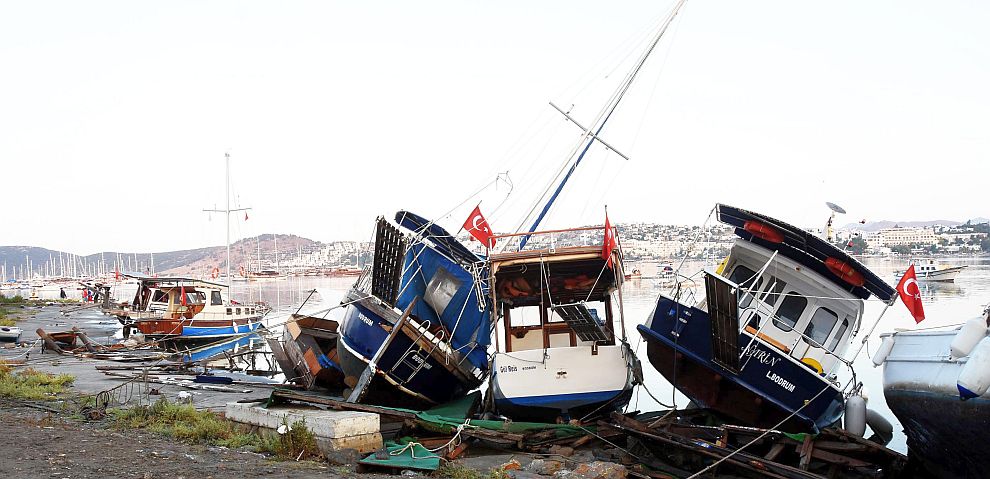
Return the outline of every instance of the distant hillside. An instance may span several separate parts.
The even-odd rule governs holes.
[[[118,254],[122,262],[121,271],[145,272],[150,271],[152,255],[154,259],[155,271],[159,273],[180,274],[190,273],[207,274],[215,267],[225,269],[225,246],[216,246],[185,250],[149,253],[117,252],[106,252],[80,256],[61,251],[62,261],[59,260],[60,251],[32,246],[0,246],[0,266],[6,261],[8,278],[13,278],[15,267],[19,278],[29,257],[33,271],[39,273],[45,271],[50,261],[54,266],[57,275],[63,263],[67,266],[74,261],[78,270],[96,271],[101,263],[101,255],[108,271],[112,271]],[[242,265],[249,269],[249,262],[258,258],[259,242],[257,237],[240,240],[231,245],[231,258],[232,270],[236,270]],[[286,235],[278,234],[278,246],[280,253],[294,255],[300,249],[315,247],[323,244],[316,241],[294,235]],[[261,235],[260,248],[264,260],[269,260],[273,254],[275,241],[272,234]]]
[[[842,229],[851,230],[856,230],[868,232],[878,231],[885,228],[891,228],[896,226],[913,228],[918,227],[928,227],[936,225],[949,226],[957,226],[963,223],[957,221],[945,220],[917,221],[885,221],[867,222],[866,224],[852,223],[843,226]]]

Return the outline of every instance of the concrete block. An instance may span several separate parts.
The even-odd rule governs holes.
[[[312,409],[295,407],[280,407],[268,409],[256,405],[236,403],[227,403],[225,413],[227,418],[233,421],[274,431],[284,423],[292,424],[297,421],[303,421],[316,438],[321,449],[327,452],[348,449],[354,449],[362,453],[374,451],[382,447],[379,415],[372,413],[353,411],[343,411]]]

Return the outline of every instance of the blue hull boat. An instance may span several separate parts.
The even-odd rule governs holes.
[[[844,354],[860,327],[865,301],[873,295],[890,305],[895,296],[893,288],[834,245],[803,230],[770,217],[726,205],[717,205],[718,220],[732,227],[737,237],[726,259],[716,269],[704,271],[704,300],[698,302],[678,284],[669,295],[660,295],[648,321],[637,328],[646,343],[649,361],[671,384],[698,405],[735,422],[753,426],[799,432],[817,432],[836,423],[843,415],[847,397],[859,395],[861,384],[853,382],[852,359]]]
[[[488,373],[487,349],[490,339],[490,308],[483,292],[487,290],[484,262],[444,230],[426,219],[401,210],[394,221],[411,234],[411,246],[400,229],[379,217],[375,251],[375,262],[369,274],[362,275],[345,298],[347,308],[340,326],[338,355],[345,383],[352,390],[344,391],[349,400],[388,406],[419,408],[446,402],[461,396],[481,385]]]

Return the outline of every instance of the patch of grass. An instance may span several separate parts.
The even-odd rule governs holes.
[[[14,319],[6,317],[6,316],[2,310],[0,310],[0,326],[15,326],[16,323]]]
[[[24,298],[20,295],[16,295],[12,297],[7,297],[0,294],[0,304],[13,304],[20,303],[24,302]]]
[[[285,434],[263,436],[245,432],[243,427],[216,414],[208,411],[200,411],[189,405],[172,403],[163,398],[149,406],[140,406],[127,409],[117,409],[110,412],[112,423],[119,428],[139,428],[186,442],[221,446],[231,448],[251,446],[260,452],[270,453],[282,459],[296,459],[302,457],[318,457],[319,453],[314,434],[301,422],[293,423]]]
[[[55,375],[31,369],[15,372],[10,366],[0,363],[0,397],[30,400],[52,399],[65,391],[74,381],[74,376],[65,374]]]

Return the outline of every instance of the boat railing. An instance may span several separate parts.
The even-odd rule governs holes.
[[[516,233],[502,234],[493,236],[496,245],[501,244],[500,251],[505,252],[513,252],[537,250],[548,250],[552,252],[558,249],[594,246],[601,246],[604,238],[604,226],[584,227],[539,231],[528,233]]]

